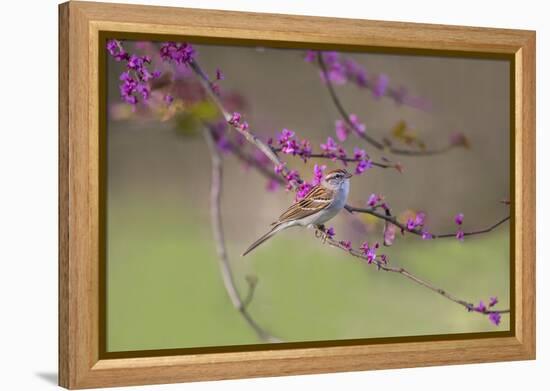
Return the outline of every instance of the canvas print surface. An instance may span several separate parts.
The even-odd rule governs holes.
[[[273,343],[365,340],[387,338],[489,333],[510,330],[510,172],[511,156],[510,62],[503,60],[472,57],[381,53],[314,48],[310,50],[252,45],[127,40],[111,38],[105,43],[106,105],[105,328],[107,352],[238,346]]]

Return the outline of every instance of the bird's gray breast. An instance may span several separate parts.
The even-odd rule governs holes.
[[[346,181],[342,186],[342,188],[338,190],[332,203],[326,208],[321,212],[319,214],[316,224],[321,224],[329,220],[338,214],[346,204],[349,192],[349,181]]]

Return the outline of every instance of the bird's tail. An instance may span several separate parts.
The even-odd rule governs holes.
[[[283,229],[287,227],[287,226],[283,224],[278,224],[280,225],[275,225],[272,229],[258,239],[252,244],[243,252],[242,256],[244,256],[269,239],[277,233]]]

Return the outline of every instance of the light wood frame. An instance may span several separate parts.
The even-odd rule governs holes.
[[[68,388],[82,388],[314,373],[530,359],[535,359],[535,32],[527,31],[326,18],[81,2],[69,2],[59,6],[60,39],[59,44],[60,107],[59,114],[59,384]],[[158,357],[99,359],[99,342],[99,216],[100,200],[98,182],[101,161],[99,153],[99,133],[98,44],[99,31],[104,31],[297,42],[308,44],[332,44],[417,51],[441,50],[458,52],[510,54],[515,64],[513,77],[515,106],[513,140],[516,149],[513,164],[515,203],[512,209],[515,222],[514,270],[515,290],[511,299],[515,304],[514,336],[509,337],[331,347],[200,354]]]

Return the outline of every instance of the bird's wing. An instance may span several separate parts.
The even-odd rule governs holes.
[[[319,185],[317,185],[308,192],[303,199],[294,204],[285,211],[273,225],[277,225],[285,222],[304,218],[316,213],[330,205],[333,198],[333,191],[325,188]]]

